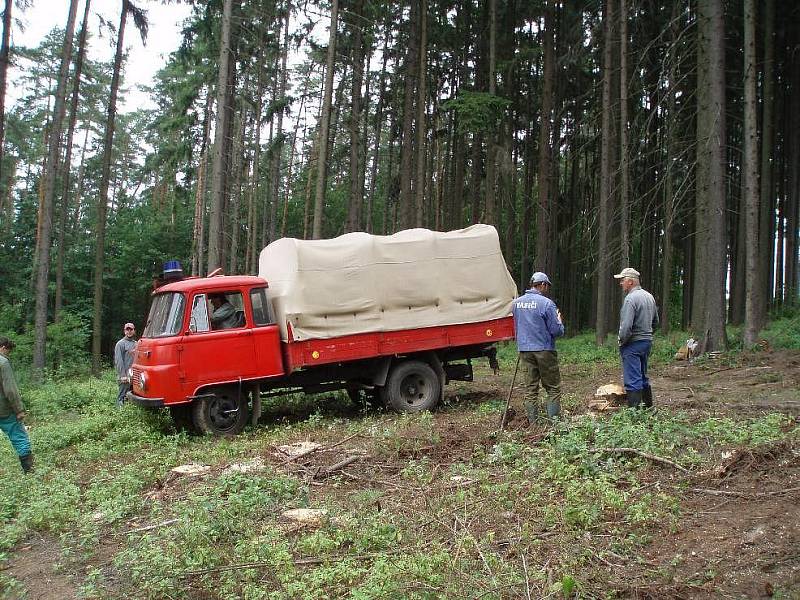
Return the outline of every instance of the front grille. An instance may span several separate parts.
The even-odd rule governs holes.
[[[134,367],[132,370],[132,379],[131,384],[137,387],[141,387],[141,370]]]

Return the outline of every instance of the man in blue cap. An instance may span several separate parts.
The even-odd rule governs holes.
[[[527,372],[526,390],[524,404],[530,425],[539,421],[540,407],[538,398],[540,381],[549,397],[545,408],[548,421],[560,415],[561,380],[557,354],[555,347],[555,338],[564,335],[564,328],[560,314],[554,302],[547,297],[552,284],[547,275],[542,272],[535,272],[530,279],[530,289],[513,302],[512,309],[518,350]]]

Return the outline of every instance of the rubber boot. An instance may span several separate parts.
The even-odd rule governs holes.
[[[530,425],[534,425],[538,422],[539,414],[539,407],[538,403],[534,402],[525,402],[524,405],[529,424]]]
[[[630,408],[639,408],[642,404],[642,397],[643,393],[642,390],[637,390],[633,391],[626,391],[627,401],[627,406]]]
[[[546,407],[547,417],[551,420],[560,416],[560,401],[556,400],[546,402]]]
[[[31,452],[29,454],[19,457],[20,462],[22,469],[25,474],[30,473],[33,469],[33,456]]]
[[[652,390],[650,386],[644,388],[642,398],[643,404],[645,408],[652,408],[653,402]]]

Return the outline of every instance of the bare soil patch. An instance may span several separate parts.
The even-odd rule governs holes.
[[[22,584],[23,590],[8,589],[6,597],[12,600],[61,600],[77,597],[77,588],[71,574],[61,566],[61,547],[55,536],[35,534],[31,536],[16,548],[6,567],[6,573]]]

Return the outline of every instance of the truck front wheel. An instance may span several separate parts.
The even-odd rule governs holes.
[[[249,416],[248,403],[248,395],[244,390],[240,391],[238,386],[222,386],[208,390],[208,396],[196,400],[192,407],[192,421],[199,432],[211,434],[217,436],[231,436],[241,433],[248,421]]]
[[[440,379],[431,366],[424,362],[415,360],[410,360],[398,364],[392,368],[385,386],[381,390],[382,397],[387,407],[391,408],[399,412],[420,412],[433,409],[439,400],[441,389]]]

